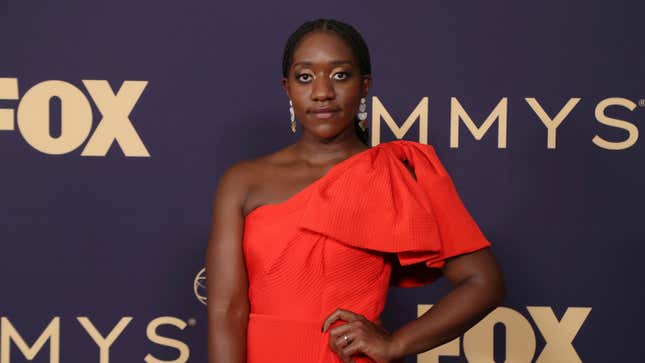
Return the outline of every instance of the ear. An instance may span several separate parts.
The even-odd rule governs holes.
[[[371,75],[364,75],[361,82],[361,97],[366,97],[368,94],[369,90],[371,86],[372,80]]]
[[[283,78],[282,81],[282,87],[285,93],[291,101],[290,91],[289,84],[289,83],[287,78]]]

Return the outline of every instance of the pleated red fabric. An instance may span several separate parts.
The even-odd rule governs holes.
[[[247,363],[299,362],[340,363],[340,359],[328,348],[329,330],[323,333],[320,329],[325,318],[337,308],[352,310],[375,322],[383,310],[389,286],[416,287],[431,283],[439,276],[447,258],[489,247],[489,243],[462,203],[447,172],[439,160],[432,146],[405,140],[396,140],[377,145],[344,160],[334,166],[323,176],[282,203],[263,205],[250,212],[245,219],[243,246],[249,282],[249,296],[251,308],[247,333]],[[369,357],[357,355],[353,358],[358,363],[374,363]],[[404,162],[413,168],[415,176],[410,173]],[[346,323],[338,320],[332,327]]]

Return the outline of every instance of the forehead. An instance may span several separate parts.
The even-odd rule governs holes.
[[[328,63],[334,61],[349,61],[355,64],[354,54],[346,42],[338,35],[332,32],[322,31],[316,31],[306,35],[302,38],[294,52],[292,64],[300,62],[321,63]]]

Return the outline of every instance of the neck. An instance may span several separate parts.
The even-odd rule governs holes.
[[[325,164],[332,160],[344,159],[369,147],[364,144],[354,135],[350,137],[338,137],[331,139],[314,139],[303,135],[294,145],[294,151],[299,159],[305,160],[313,164]]]

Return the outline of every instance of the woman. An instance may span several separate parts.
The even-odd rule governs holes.
[[[288,39],[283,58],[283,87],[290,101],[292,132],[298,119],[302,132],[299,141],[267,156],[234,164],[221,177],[215,197],[212,227],[206,259],[209,330],[209,363],[247,362],[390,362],[434,348],[460,335],[498,305],[504,297],[503,277],[486,240],[460,201],[449,178],[431,147],[403,139],[368,147],[365,126],[357,119],[365,119],[364,99],[372,82],[368,48],[352,26],[336,21],[323,19],[305,23]],[[389,285],[408,287],[430,283],[441,274],[455,287],[426,313],[390,334],[379,323]]]

